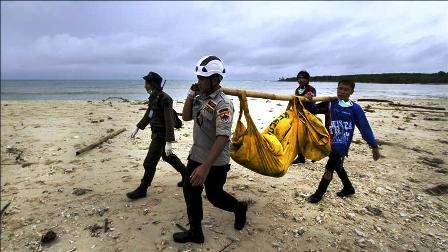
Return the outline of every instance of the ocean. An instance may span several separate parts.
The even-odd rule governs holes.
[[[144,84],[143,80],[1,80],[1,100],[101,100],[110,97],[118,97],[141,100],[146,99],[148,96],[143,86]],[[357,83],[354,95],[351,97],[355,100],[359,98],[384,98],[433,99],[448,99],[448,85],[395,84]],[[297,86],[297,83],[293,82],[261,81],[229,81],[223,80],[223,86],[278,94],[292,94]],[[183,100],[186,96],[189,88],[194,81],[171,80],[167,80],[164,90],[176,100]],[[318,96],[336,95],[336,89],[337,83],[333,82],[313,82],[312,85],[316,88]]]

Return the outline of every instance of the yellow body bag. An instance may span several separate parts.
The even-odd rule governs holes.
[[[231,145],[231,158],[239,164],[257,173],[268,176],[276,177],[280,177],[285,174],[298,153],[302,153],[306,158],[315,161],[319,160],[329,155],[331,148],[330,136],[320,119],[304,109],[302,104],[299,100],[292,102],[293,105],[288,107],[284,113],[279,116],[261,133],[259,133],[250,115],[246,95],[239,96],[240,104],[240,112],[235,131],[233,134]],[[243,112],[247,123],[247,129],[241,121]]]

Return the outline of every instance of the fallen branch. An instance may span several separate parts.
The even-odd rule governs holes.
[[[121,100],[123,102],[129,102],[129,100],[125,98],[119,97],[109,97],[107,98],[102,100],[102,102],[104,102],[108,100],[117,99]]]
[[[392,103],[393,101],[382,99],[376,99],[364,98],[360,98],[362,99],[357,99],[357,101],[361,101],[372,102],[379,102]]]
[[[392,106],[401,107],[414,108],[418,108],[432,110],[446,110],[445,108],[437,107],[426,106],[414,105],[403,104],[395,103],[391,103],[388,105]]]
[[[6,209],[11,203],[12,202],[9,202],[1,209],[0,216],[2,216]]]
[[[221,249],[217,252],[222,252],[223,251],[233,244],[234,240],[230,240],[230,242]]]
[[[399,109],[398,107],[394,108],[390,108],[374,107],[370,107],[370,109],[377,110],[388,110],[400,112],[403,111],[418,112],[435,113],[440,113],[447,114],[448,112],[442,111],[436,111],[426,110],[408,109]]]
[[[324,96],[320,97],[314,97],[310,100],[302,96],[286,95],[281,95],[269,93],[266,93],[255,91],[246,90],[230,88],[223,88],[223,92],[228,95],[235,96],[241,96],[244,92],[246,95],[246,97],[261,98],[266,99],[277,100],[281,100],[288,101],[292,100],[296,97],[303,102],[327,101],[329,101],[333,100],[338,98],[336,97],[328,97]]]
[[[185,232],[189,231],[184,227],[178,223],[175,223],[176,227],[177,227],[184,232]]]
[[[94,148],[99,145],[108,140],[118,135],[126,130],[127,129],[123,128],[106,136],[101,138],[96,142],[85,147],[77,151],[76,150],[76,155],[79,155]]]

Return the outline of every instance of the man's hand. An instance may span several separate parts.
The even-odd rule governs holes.
[[[374,147],[373,149],[372,147],[372,156],[375,162],[376,161],[381,157],[380,151],[379,153],[379,149],[378,147]]]
[[[193,186],[199,186],[203,185],[206,179],[210,169],[210,166],[205,164],[201,164],[201,165],[195,168],[190,177],[190,182],[192,185]]]
[[[308,92],[303,96],[309,100],[311,100],[314,96],[314,94],[310,91]]]
[[[166,142],[165,148],[165,152],[166,156],[169,156],[173,154],[172,146],[172,142]]]
[[[188,95],[188,97],[194,98],[196,96],[196,92],[200,90],[199,89],[198,84],[193,84],[190,88]]]
[[[136,134],[138,133],[139,129],[137,126],[131,134],[130,138],[135,138]]]

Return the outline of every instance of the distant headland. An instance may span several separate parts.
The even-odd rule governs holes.
[[[441,71],[437,73],[392,73],[370,74],[338,75],[340,76],[312,76],[309,81],[330,82],[337,82],[341,80],[346,79],[352,80],[359,83],[378,83],[401,84],[448,84],[448,72]],[[280,81],[297,81],[296,77],[282,77],[277,80]]]

